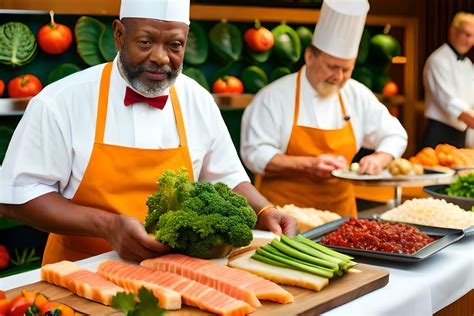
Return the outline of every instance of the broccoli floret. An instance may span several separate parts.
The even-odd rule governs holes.
[[[192,183],[181,169],[176,173],[167,170],[159,180],[160,189],[148,199],[147,204],[149,208],[145,224],[147,231],[154,233],[157,240],[187,255],[202,258],[212,258],[234,247],[247,246],[253,238],[251,229],[255,227],[257,217],[245,198],[235,193],[223,183],[212,184],[207,182]]]
[[[194,194],[195,189],[193,183],[189,178],[185,168],[180,168],[175,172],[167,169],[158,180],[159,189],[147,199],[146,204],[148,208],[148,212],[145,221],[145,228],[149,233],[153,233],[156,229],[156,224],[160,217],[162,215],[169,211],[174,211],[180,209],[182,202]]]

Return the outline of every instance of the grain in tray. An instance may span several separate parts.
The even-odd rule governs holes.
[[[474,225],[474,212],[469,212],[464,210],[458,206],[440,199],[425,198],[423,199],[414,199],[405,201],[403,204],[382,214],[382,219],[399,221],[423,225],[448,228],[465,229],[473,225]]]

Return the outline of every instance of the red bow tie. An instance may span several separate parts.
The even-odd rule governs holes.
[[[167,101],[168,96],[167,95],[155,97],[156,98],[148,98],[143,96],[136,92],[132,89],[128,87],[127,86],[124,101],[125,106],[128,106],[137,103],[145,102],[146,103],[150,106],[157,108],[161,110],[163,109]]]

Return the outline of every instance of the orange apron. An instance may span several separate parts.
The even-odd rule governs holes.
[[[104,68],[101,79],[99,95],[95,139],[90,159],[77,191],[71,201],[77,204],[100,209],[110,212],[132,216],[143,222],[147,212],[146,201],[147,197],[157,190],[156,180],[167,169],[177,169],[183,166],[187,168],[190,178],[193,179],[192,167],[181,110],[175,87],[170,87],[170,94],[178,131],[180,144],[179,148],[161,149],[146,149],[126,147],[103,143],[107,112],[110,78],[113,63],[108,63]],[[104,239],[79,236],[60,235],[51,233],[46,244],[43,260],[43,264],[57,262],[61,260],[68,260],[75,261],[113,250]]]
[[[343,216],[355,216],[357,213],[353,185],[334,178],[324,179],[315,179],[305,175],[286,176],[263,176],[260,181],[256,181],[256,185],[260,192],[275,205],[293,204],[299,207],[313,207],[317,209],[333,211]],[[356,142],[351,124],[349,120],[342,128],[330,130],[301,126],[297,126],[299,111],[301,69],[298,73],[296,87],[294,118],[292,130],[286,154],[296,156],[316,156],[323,154],[341,155],[345,157],[346,161],[351,162],[356,153]],[[340,93],[338,98],[345,118],[346,110]]]

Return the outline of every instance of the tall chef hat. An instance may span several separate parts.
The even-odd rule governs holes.
[[[163,20],[168,21],[181,22],[189,25],[190,22],[189,17],[190,0],[122,0],[120,10],[120,19],[128,17],[133,18],[145,18]]]
[[[352,59],[357,57],[359,46],[365,23],[366,18],[369,8],[368,0],[324,0],[320,13],[319,19],[317,23],[312,41],[313,45],[322,51],[332,56],[345,59]]]

